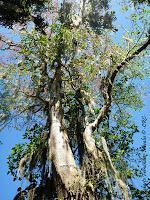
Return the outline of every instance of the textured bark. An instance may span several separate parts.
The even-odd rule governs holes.
[[[57,99],[56,101],[55,99],[53,105],[50,109],[50,127],[49,148],[49,160],[53,163],[55,170],[54,174],[55,184],[57,196],[58,198],[67,199],[95,199],[91,190],[86,188],[86,178],[81,175],[81,171],[75,161],[69,142],[66,129],[64,125],[63,112],[61,103],[61,99],[59,95],[57,95]],[[59,73],[54,77],[56,78],[54,90],[57,91],[57,94],[61,94],[61,82],[60,73]]]
[[[79,185],[79,184],[83,185],[82,181],[81,176],[77,168],[77,166],[74,159],[73,154],[69,145],[68,137],[67,136],[66,131],[62,124],[62,117],[60,111],[60,102],[58,102],[52,107],[51,112],[51,120],[50,137],[49,142],[50,152],[49,154],[50,158],[54,164],[56,170],[60,177],[62,182],[67,190],[73,191],[78,189]]]
[[[57,175],[56,181],[58,184],[56,187],[58,198],[62,198],[71,199],[71,197],[74,199],[96,199],[94,192],[95,189],[92,183],[83,176],[81,175],[80,171],[75,162],[73,154],[70,147],[66,131],[63,125],[63,118],[61,110],[60,102],[58,100],[51,109],[51,125],[50,129],[49,148],[49,158],[53,163],[55,167]],[[128,194],[128,190],[126,185],[120,178],[118,173],[112,163],[107,146],[106,142],[104,138],[101,139],[101,150],[96,147],[95,141],[92,137],[92,126],[90,125],[86,127],[83,135],[84,139],[84,143],[86,147],[87,152],[87,156],[93,161],[93,171],[99,166],[98,168],[101,172],[102,176],[107,183],[108,190],[111,195],[111,199],[116,199],[113,195],[113,190],[111,181],[109,178],[110,171],[118,187],[118,191],[122,191],[122,199],[126,200],[129,199]],[[85,174],[86,172],[86,167],[84,166]],[[87,166],[90,167],[92,166]],[[94,176],[94,171],[93,174]]]
[[[83,134],[84,140],[85,145],[88,153],[95,162],[95,166],[97,162],[98,164],[99,162],[101,172],[103,177],[105,177],[106,180],[108,184],[108,187],[109,191],[112,195],[111,194],[111,199],[115,199],[114,198],[112,187],[113,187],[110,179],[109,178],[108,172],[111,172],[112,175],[115,180],[117,185],[118,185],[118,192],[120,191],[122,194],[122,199],[127,200],[129,199],[128,190],[128,188],[124,181],[120,178],[119,174],[115,168],[111,160],[109,152],[105,139],[102,136],[101,141],[101,146],[100,144],[101,150],[96,147],[95,141],[93,137],[92,136],[93,128],[93,124],[95,127],[95,123],[93,123],[88,125],[87,126]]]
[[[94,138],[92,138],[92,134],[95,129],[104,116],[109,106],[108,105],[104,105],[97,119],[92,123],[86,126],[83,135],[83,141],[86,148],[86,152],[85,156],[92,161],[91,163],[87,163],[87,165],[92,163],[92,169],[91,166],[83,166],[82,171],[82,176],[80,170],[78,166],[75,162],[74,156],[70,147],[66,129],[64,125],[63,112],[61,100],[61,92],[62,88],[61,83],[61,69],[60,67],[56,69],[55,79],[52,86],[55,96],[52,107],[50,109],[50,126],[49,149],[49,158],[52,162],[54,166],[56,171],[55,176],[55,185],[57,193],[57,198],[61,198],[72,199],[70,198],[79,199],[89,199],[93,200],[96,199],[95,192],[95,187],[92,182],[87,179],[94,175],[95,170],[99,169],[102,175],[102,177],[105,181],[107,186],[107,190],[108,190],[112,199],[114,198],[113,193],[113,189],[109,174],[110,171],[118,186],[118,191],[124,193],[121,197],[126,200],[128,199],[128,193],[127,188],[125,184],[119,177],[118,173],[112,164],[108,149],[104,138],[102,138],[101,146],[103,150],[99,150],[96,146]],[[89,169],[87,168],[91,168],[90,170],[93,170],[92,174],[87,175]],[[86,175],[83,177],[83,171]],[[82,165],[86,165],[85,161]]]

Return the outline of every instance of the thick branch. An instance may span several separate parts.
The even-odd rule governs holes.
[[[111,97],[113,84],[117,75],[124,66],[126,65],[133,59],[149,46],[150,42],[150,37],[144,44],[129,56],[125,58],[125,60],[120,63],[120,64],[116,66],[116,68],[112,73],[108,73],[107,77],[106,78],[108,82],[108,85],[105,87],[107,87],[106,92],[106,98],[104,99],[105,101],[104,105],[102,107],[98,116],[92,124],[91,124],[93,132],[96,129],[103,119],[106,114],[109,110],[109,108],[111,105]]]
[[[0,42],[4,43],[4,44],[9,46],[5,48],[7,49],[6,50],[8,49],[13,50],[16,50],[17,49],[17,50],[21,48],[23,46],[21,44],[15,43],[4,36],[2,35],[0,35]],[[0,50],[4,50],[6,49],[2,49]],[[11,49],[12,48],[14,49]],[[16,48],[16,49],[15,49],[15,48]]]
[[[65,193],[64,190],[75,192],[81,187],[82,189],[85,183],[83,178],[82,178],[80,173],[75,162],[75,160],[71,149],[69,143],[69,141],[64,123],[64,119],[62,105],[62,99],[61,95],[62,91],[62,72],[60,58],[62,57],[60,56],[61,50],[59,50],[58,55],[58,66],[56,69],[51,88],[54,95],[53,100],[53,104],[51,108],[50,109],[50,118],[51,120],[49,130],[50,128],[49,147],[49,158],[53,163],[55,167],[56,171],[60,178],[61,182],[59,185],[60,188],[58,192],[58,198],[63,198]]]
[[[110,84],[112,85],[114,81],[116,76],[121,69],[133,59],[138,55],[149,46],[150,42],[150,36],[147,41],[139,48],[129,56],[125,58],[125,60],[120,63],[116,68],[112,74],[110,78],[111,83]]]

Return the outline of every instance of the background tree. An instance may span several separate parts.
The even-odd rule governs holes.
[[[33,27],[32,32],[23,31],[21,37],[21,43],[15,44],[7,39],[3,36],[1,40],[3,44],[3,49],[15,50],[17,58],[20,62],[8,64],[1,64],[2,70],[3,85],[4,93],[1,94],[2,104],[2,125],[11,120],[18,119],[18,125],[27,125],[26,132],[22,135],[25,140],[25,144],[19,144],[14,147],[8,161],[9,167],[9,171],[14,177],[14,179],[18,178],[18,169],[20,174],[19,179],[25,178],[29,180],[29,186],[24,190],[20,189],[15,199],[23,198],[34,199],[52,199],[57,198],[72,199],[129,199],[131,195],[129,187],[130,180],[134,175],[127,160],[132,150],[130,145],[133,140],[133,134],[138,131],[137,126],[131,122],[128,108],[136,108],[142,105],[140,98],[139,91],[134,80],[143,76],[137,57],[145,54],[150,41],[149,36],[146,37],[147,32],[143,33],[143,37],[139,37],[137,41],[127,41],[127,48],[124,49],[112,42],[109,34],[104,28],[113,28],[112,21],[114,18],[114,12],[108,12],[108,1],[102,1],[98,2],[94,1],[76,3],[64,2],[56,8],[57,2],[37,1],[18,1],[15,3],[10,1],[5,3],[2,0],[1,5],[1,24],[11,26],[17,22],[24,24],[32,20],[35,24],[35,30]],[[48,12],[53,14],[53,21],[43,17]],[[14,15],[9,18],[10,14],[6,16],[6,10]]]

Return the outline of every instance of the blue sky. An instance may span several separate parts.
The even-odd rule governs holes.
[[[0,164],[1,168],[0,177],[0,199],[3,200],[12,200],[16,193],[16,190],[18,187],[26,185],[26,181],[20,182],[13,182],[13,178],[9,175],[7,175],[8,168],[7,165],[7,157],[10,153],[11,148],[17,143],[21,143],[22,142],[21,138],[23,130],[22,131],[18,131],[12,128],[7,128],[0,133],[0,139],[3,143],[3,145],[0,145]],[[142,141],[139,139],[141,133],[143,129],[141,121],[143,115],[147,117],[147,121],[145,130],[147,138],[147,152],[150,152],[150,136],[149,132],[150,128],[149,126],[150,122],[150,87],[147,91],[147,96],[143,97],[143,100],[145,105],[143,109],[141,111],[134,113],[134,119],[139,126],[140,128],[140,133],[135,138],[135,144],[139,145],[138,144]],[[117,34],[115,40],[119,42],[119,40],[125,29],[128,29],[131,25],[129,20],[127,19],[127,15],[123,14],[120,14],[118,3],[121,1],[115,1],[113,0],[112,7],[115,8],[116,13],[117,17],[117,21],[115,23],[117,27],[120,26],[120,30]],[[7,34],[13,38],[14,39],[18,38],[16,37],[18,36],[14,36],[10,30],[4,28],[0,28],[0,34]],[[150,176],[150,154],[148,154],[147,161],[147,176]],[[150,80],[148,79],[144,80],[145,85],[150,86]],[[140,185],[137,180],[135,184]]]
[[[21,135],[20,131],[16,131],[15,129],[9,128],[11,129],[7,128],[1,133],[0,138],[3,143],[3,145],[0,145],[0,164],[1,168],[0,177],[0,199],[3,200],[9,200],[13,199],[14,196],[16,192],[16,189],[22,184],[19,182],[13,182],[12,176],[8,175],[7,174],[8,169],[7,164],[7,157],[10,153],[11,148],[17,143],[21,142]]]

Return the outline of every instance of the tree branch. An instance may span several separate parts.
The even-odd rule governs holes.
[[[125,59],[125,60],[120,63],[116,68],[112,74],[110,78],[111,82],[112,83],[113,83],[118,72],[130,61],[138,55],[149,46],[147,45],[150,45],[150,36],[147,41],[139,48],[129,56],[126,58]]]
[[[50,103],[38,95],[31,94],[24,91],[19,90],[18,92],[22,93],[26,96],[32,98],[34,98],[40,101],[45,105],[49,104]]]
[[[107,87],[106,92],[106,97],[103,99],[105,100],[104,104],[101,109],[97,117],[94,122],[89,125],[91,126],[93,131],[94,131],[101,122],[106,114],[108,112],[111,105],[111,97],[113,84],[117,75],[123,67],[127,64],[138,55],[150,45],[150,36],[147,41],[140,47],[134,52],[129,56],[125,58],[125,60],[120,63],[120,64],[116,66],[116,68],[112,73],[108,72],[108,74],[106,78],[108,85],[105,87]]]
[[[123,199],[127,200],[129,199],[128,194],[128,189],[125,183],[120,177],[111,160],[105,139],[101,136],[102,147],[102,151],[97,148],[95,140],[92,136],[92,134],[98,126],[102,121],[105,116],[108,112],[111,105],[111,97],[113,84],[117,75],[123,67],[137,55],[147,48],[150,43],[150,37],[143,45],[134,52],[118,65],[117,65],[115,70],[111,72],[109,69],[106,77],[103,81],[103,91],[104,103],[97,117],[94,122],[90,123],[86,126],[84,131],[83,134],[83,138],[86,149],[89,155],[91,155],[95,161],[98,160],[102,163],[102,166],[106,164],[105,162],[104,155],[106,156],[106,159],[109,164],[109,170],[110,170],[114,173],[114,177],[116,181],[117,184],[122,192],[123,196]],[[104,172],[105,176],[108,177],[107,168],[106,166],[106,170]],[[102,170],[103,172],[103,167]]]
[[[5,48],[7,49],[2,49],[0,50],[5,50],[10,49],[11,50],[15,50],[15,48],[18,48],[20,49],[22,46],[21,44],[15,43],[4,36],[2,35],[0,35],[0,42],[4,43],[4,44],[9,46]],[[12,48],[14,49],[11,49]],[[17,49],[17,50],[18,50],[18,49]]]

